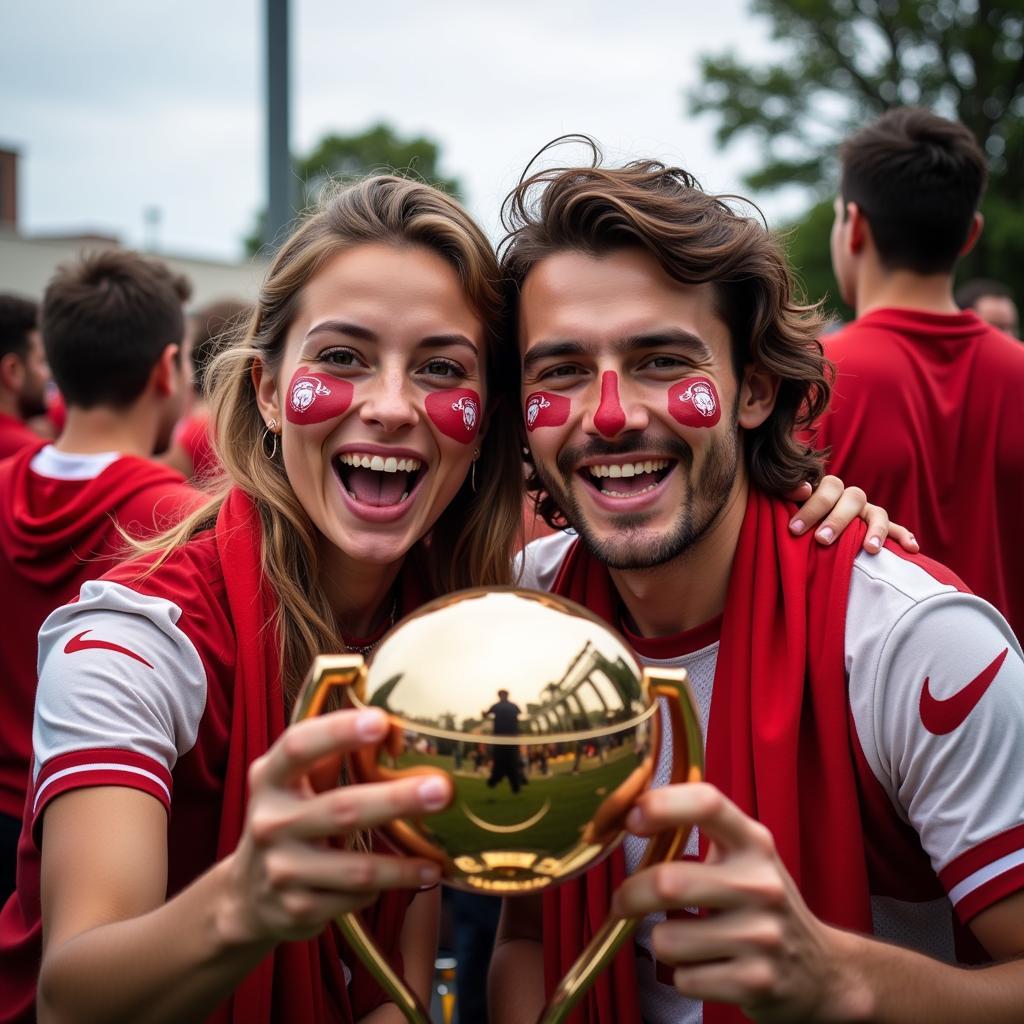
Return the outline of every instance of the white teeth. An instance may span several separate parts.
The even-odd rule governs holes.
[[[656,489],[657,485],[652,484],[639,491],[630,493],[619,492],[603,488],[600,489],[602,494],[609,496],[621,498],[630,498],[635,497],[640,494],[646,493]]]
[[[670,461],[663,458],[630,464],[614,464],[592,465],[587,468],[591,475],[598,478],[626,478],[645,473],[655,472],[668,467]]]
[[[419,470],[422,464],[420,460],[413,458],[384,457],[379,455],[373,455],[357,453],[344,453],[338,456],[340,463],[356,468],[363,468],[378,472],[394,473],[399,472],[414,472]]]

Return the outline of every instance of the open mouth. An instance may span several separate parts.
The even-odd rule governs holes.
[[[677,461],[663,458],[656,458],[627,463],[611,463],[587,465],[577,472],[585,483],[607,497],[616,498],[633,498],[655,490],[675,467]]]
[[[399,458],[356,452],[346,452],[336,456],[333,461],[334,470],[346,492],[353,500],[372,507],[382,508],[399,506],[408,499],[425,473],[424,463],[412,457]]]

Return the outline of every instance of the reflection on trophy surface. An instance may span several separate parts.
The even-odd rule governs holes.
[[[348,705],[380,707],[391,715],[392,731],[378,749],[364,748],[352,756],[348,769],[353,782],[383,781],[411,773],[445,772],[453,782],[454,796],[446,810],[422,818],[393,820],[379,830],[397,851],[437,860],[447,883],[467,890],[509,895],[538,892],[589,867],[622,837],[626,814],[653,777],[663,731],[657,696],[667,697],[672,727],[673,782],[701,778],[702,742],[684,671],[644,671],[623,641],[590,613],[561,597],[500,587],[464,591],[431,603],[390,631],[367,666],[359,655],[329,655],[316,658],[295,710],[295,720],[321,712],[330,691],[339,688]],[[675,834],[650,842],[650,859],[671,858],[685,837]],[[610,945],[570,987],[580,991],[607,960]],[[632,925],[610,921],[614,946],[623,941]],[[420,1019],[411,1008],[407,1019]]]
[[[588,865],[620,835],[625,814],[652,775],[654,738],[659,726],[657,711],[633,654],[604,625],[548,595],[502,591],[468,592],[433,604],[395,629],[351,688],[352,703],[382,707],[396,722],[390,753],[380,764],[370,757],[357,758],[351,770],[359,781],[391,776],[394,771],[441,769],[455,782],[455,799],[445,811],[416,822],[399,822],[382,830],[399,849],[441,860],[447,881],[461,887],[494,892],[537,890]]]

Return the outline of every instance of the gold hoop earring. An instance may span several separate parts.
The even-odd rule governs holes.
[[[475,447],[474,452],[473,461],[471,465],[471,489],[473,493],[476,493],[477,489],[475,476],[476,464],[480,456],[480,449]]]
[[[271,418],[267,424],[262,436],[261,443],[264,456],[271,461],[275,459],[278,449],[278,443],[277,424],[276,419]],[[266,441],[269,434],[272,438],[272,446],[268,453]]]

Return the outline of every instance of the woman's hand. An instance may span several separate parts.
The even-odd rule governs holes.
[[[888,514],[884,508],[869,503],[863,490],[857,487],[845,487],[841,479],[827,474],[816,488],[805,482],[786,495],[787,499],[801,504],[790,523],[790,529],[797,536],[816,526],[815,537],[820,544],[829,545],[858,517],[866,520],[867,530],[863,544],[864,551],[874,554],[879,552],[887,538],[893,539],[905,550],[911,553],[919,552],[919,546],[913,534],[904,527],[890,522]]]
[[[329,840],[349,836],[401,816],[418,816],[440,810],[451,800],[451,783],[440,773],[385,783],[352,785],[316,792],[309,778],[324,761],[384,738],[389,726],[383,711],[339,711],[293,725],[284,732],[265,755],[254,761],[249,770],[250,795],[246,827],[226,873],[226,893],[219,920],[230,940],[242,944],[302,939],[315,935],[332,919],[370,904],[384,889],[414,889],[439,881],[438,866],[429,861],[333,847]]]

